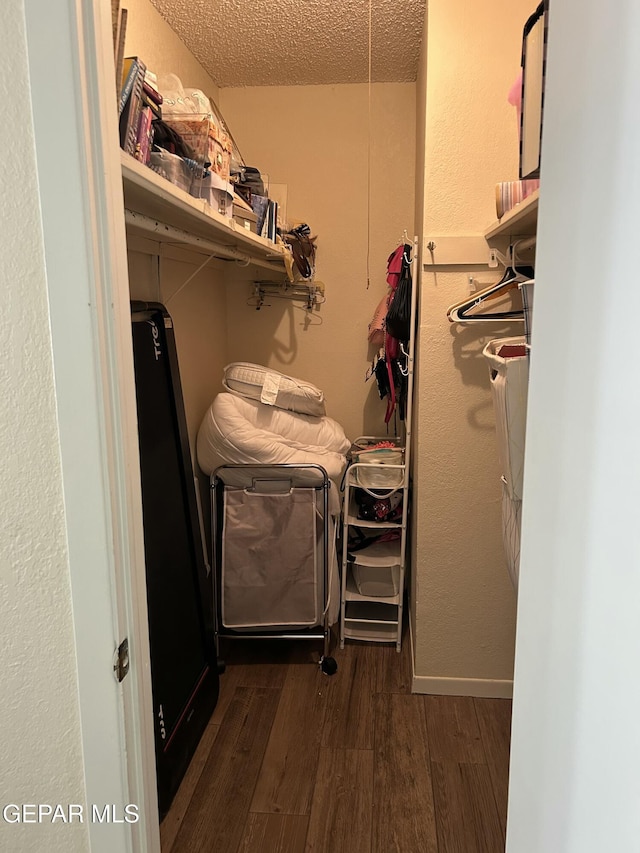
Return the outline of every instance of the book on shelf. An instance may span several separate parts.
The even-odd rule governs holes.
[[[142,101],[143,107],[148,107],[152,112],[154,118],[158,119],[162,119],[162,110],[160,105],[159,105],[147,95],[143,89],[142,97]]]
[[[146,165],[150,161],[150,157],[153,137],[153,124],[152,126],[153,114],[151,108],[147,106],[143,106],[140,113],[134,156],[138,160]]]
[[[254,194],[251,198],[251,206],[257,217],[256,226],[256,233],[259,235],[263,235],[264,228],[267,215],[269,201],[266,197]]]
[[[126,73],[126,79],[123,83],[123,97],[125,93],[124,86],[128,84],[130,74],[132,74],[132,80],[128,96],[122,108],[120,116],[120,145],[123,150],[131,155],[135,154],[141,112],[143,105],[142,100],[144,76],[146,69],[144,62],[138,57],[129,57],[124,60],[123,77]],[[133,70],[131,66],[136,66]]]
[[[269,200],[267,208],[267,213],[265,226],[267,231],[264,235],[267,239],[275,243],[276,239],[277,229],[278,205],[274,200]]]
[[[158,78],[157,74],[149,69],[147,69],[145,75],[145,82],[149,85],[160,95],[159,89]]]
[[[163,97],[157,88],[152,85],[149,78],[149,73],[147,70],[143,84],[144,91],[148,98],[154,102],[157,106],[161,106],[163,102]]]
[[[262,237],[266,239],[268,234],[269,226],[269,207],[270,203],[268,198],[265,197],[265,202],[264,210],[261,227],[258,229],[257,227],[257,234]]]
[[[137,60],[130,57],[123,61],[119,94],[119,114],[121,115],[130,95],[137,76],[138,69]]]

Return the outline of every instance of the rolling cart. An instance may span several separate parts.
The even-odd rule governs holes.
[[[214,586],[215,638],[219,656],[221,638],[262,640],[266,639],[323,640],[323,652],[319,662],[323,673],[332,674],[338,669],[335,660],[329,656],[331,607],[334,602],[338,610],[339,584],[335,545],[335,524],[337,497],[325,470],[319,465],[225,465],[216,469],[211,478],[213,543],[215,573]]]

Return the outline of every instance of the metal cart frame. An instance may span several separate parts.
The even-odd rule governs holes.
[[[324,673],[331,674],[337,669],[334,659],[329,657],[331,635],[328,612],[328,606],[331,584],[329,557],[330,540],[329,507],[329,491],[331,482],[325,469],[318,465],[273,464],[237,465],[219,466],[211,475],[212,541],[214,575],[213,579],[214,629],[216,649],[220,656],[220,638],[261,640],[270,639],[303,640],[323,640],[323,653],[319,662]],[[228,489],[243,490],[266,495],[291,493],[295,489],[313,490],[321,495],[322,521],[322,574],[323,580],[322,621],[308,628],[301,628],[292,623],[291,630],[283,626],[273,630],[237,630],[224,626],[222,616],[222,554],[225,514],[225,494]],[[266,487],[277,491],[263,491]]]

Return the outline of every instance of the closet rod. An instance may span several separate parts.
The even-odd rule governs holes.
[[[536,236],[533,236],[527,239],[520,239],[513,241],[513,245],[516,251],[525,251],[531,248],[535,248],[537,240]]]
[[[139,213],[125,209],[125,221],[126,225],[137,228],[150,234],[163,237],[162,241],[189,245],[199,249],[204,253],[211,254],[226,259],[239,261],[248,266],[250,264],[274,271],[280,272],[276,264],[247,254],[232,246],[227,246],[199,237],[181,229],[163,223]]]
[[[324,283],[314,281],[293,283],[286,282],[282,283],[263,281],[255,281],[254,286],[254,297],[257,301],[255,306],[258,310],[264,305],[266,296],[283,299],[300,300],[306,302],[307,310],[312,310],[314,306],[318,306],[326,302]]]

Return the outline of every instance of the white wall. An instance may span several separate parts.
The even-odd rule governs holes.
[[[640,308],[637,267],[637,231],[640,220],[640,170],[638,166],[640,59],[637,48],[640,7],[624,0],[605,5],[593,0],[551,3],[535,304],[527,442],[507,850],[511,853],[588,853],[637,851],[640,837],[640,727],[640,688],[637,675],[640,656],[640,541],[638,511],[640,401],[635,320]]]
[[[415,88],[414,84],[377,84],[372,87],[370,284],[367,290],[368,197],[367,192],[368,124],[368,88],[366,84],[267,88],[221,89],[221,108],[246,161],[267,173],[273,182],[288,184],[288,218],[308,223],[317,237],[317,279],[325,284],[327,302],[307,321],[302,310],[280,300],[258,312],[246,304],[250,288],[237,282],[228,287],[229,354],[232,360],[257,361],[315,383],[325,391],[329,415],[339,420],[350,439],[365,432],[384,433],[385,404],[380,401],[373,383],[363,381],[373,353],[367,341],[367,326],[380,299],[386,292],[386,260],[398,244],[404,229],[413,234],[414,191]]]
[[[131,298],[162,303],[167,309],[173,321],[187,424],[191,445],[194,451],[197,432],[204,415],[216,394],[222,390],[221,380],[224,366],[227,362],[226,297],[224,282],[225,273],[224,262],[214,260],[198,271],[207,256],[176,249],[162,250],[162,257],[157,256],[158,244],[148,240],[129,239],[128,263]]]
[[[23,3],[16,3],[5,9],[0,40],[0,91],[4,105],[4,130],[18,153],[3,173],[3,201],[0,211],[0,268],[1,292],[0,337],[3,342],[0,383],[3,404],[0,420],[0,518],[0,645],[2,649],[0,723],[3,738],[0,777],[1,803],[83,803],[85,796],[70,585],[47,296],[27,62]],[[86,825],[9,825],[0,817],[0,849],[67,853],[89,849]]]
[[[488,339],[522,332],[522,326],[451,326],[446,317],[446,308],[469,293],[466,270],[423,271],[421,294],[417,428],[418,454],[415,458],[414,568],[416,689],[432,692],[454,692],[509,695],[514,643],[515,597],[506,570],[502,542],[500,477],[488,369],[481,352]],[[517,178],[518,144],[516,115],[506,96],[519,70],[522,28],[530,12],[530,0],[495,0],[488,5],[458,0],[430,0],[419,85],[418,115],[424,116],[424,157],[419,149],[418,168],[423,167],[424,197],[422,213],[425,240],[433,236],[479,234],[495,219],[495,183]],[[496,274],[486,268],[471,271],[482,284],[497,281]]]
[[[149,69],[159,75],[170,73],[176,74],[186,86],[200,89],[215,100],[218,96],[218,87],[151,3],[147,0],[124,0],[122,4],[128,12],[125,48],[125,56],[140,56]]]

